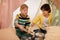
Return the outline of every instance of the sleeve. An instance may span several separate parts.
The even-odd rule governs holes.
[[[40,14],[38,14],[35,19],[33,19],[32,23],[35,24],[40,20]]]
[[[52,23],[53,19],[53,14],[51,12],[51,14],[50,25]]]
[[[49,27],[52,23],[53,19],[53,15],[54,14],[50,13],[50,16]]]
[[[14,21],[14,23],[15,27],[17,22],[18,24],[18,18],[19,20],[18,16],[19,15],[17,15]]]

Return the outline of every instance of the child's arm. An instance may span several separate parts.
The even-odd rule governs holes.
[[[29,16],[28,22],[26,24],[26,29],[28,29],[28,33],[31,34],[32,32],[30,28],[30,21],[31,23],[30,18]]]
[[[34,20],[32,22],[30,26],[33,27],[40,19],[40,14],[38,14]]]
[[[20,15],[17,15],[15,21],[14,22],[15,26],[22,30],[23,31],[27,32],[27,30],[23,27],[21,26],[23,25],[18,24],[19,16]]]
[[[30,34],[32,32],[30,30],[26,29],[23,27],[21,26],[23,25],[18,24],[18,22],[15,23],[16,27],[17,27],[21,30],[26,32]]]
[[[27,32],[27,30],[23,27],[21,26],[23,25],[21,25],[17,23],[16,22],[16,26],[23,31]]]
[[[36,24],[33,23],[32,22],[30,26],[32,27]]]
[[[54,14],[50,13],[50,21],[48,25],[49,26],[52,24],[53,20],[53,15]]]

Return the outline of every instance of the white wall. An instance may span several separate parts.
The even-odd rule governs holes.
[[[30,15],[31,21],[32,21],[35,16],[36,15],[41,2],[40,0],[36,1],[38,0],[29,0],[24,3],[27,4],[29,8],[28,13],[29,17]]]

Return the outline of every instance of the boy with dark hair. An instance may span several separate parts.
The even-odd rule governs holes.
[[[38,22],[38,26],[41,33],[46,34],[46,30],[45,27],[49,27],[51,23],[53,18],[49,4],[45,4],[41,6],[42,14],[38,14],[36,18],[35,18],[31,24],[31,28],[32,27]]]
[[[50,5],[48,4],[44,4],[43,7],[42,5],[40,9],[43,10],[49,11],[47,12],[50,13],[51,12]]]

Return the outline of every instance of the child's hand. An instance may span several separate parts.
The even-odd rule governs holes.
[[[34,23],[30,23],[32,24],[29,26],[33,27],[34,25]]]
[[[30,34],[33,32],[29,30],[26,32]]]
[[[28,30],[28,32],[29,34],[34,35],[36,33],[30,30]]]

